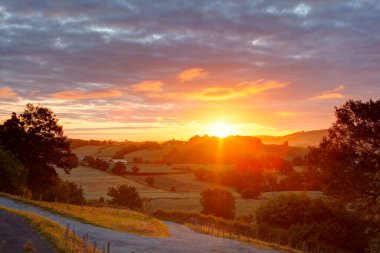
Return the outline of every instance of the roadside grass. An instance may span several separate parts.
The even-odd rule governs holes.
[[[38,230],[38,231],[47,241],[51,243],[56,250],[60,253],[71,253],[75,252],[71,245],[65,243],[65,228],[59,224],[55,222],[35,214],[30,213],[0,206],[0,209],[4,210],[11,213],[19,215],[26,218],[29,223]],[[75,236],[76,245],[83,245],[83,241],[79,236]],[[89,252],[93,252],[93,247],[89,244]],[[96,253],[100,253],[100,251],[96,249]],[[26,246],[30,249],[30,244]]]
[[[49,202],[43,202],[24,199],[6,194],[0,193],[0,196],[2,196],[36,206],[55,213],[76,219],[82,222],[92,224],[98,226],[103,227],[122,232],[154,237],[165,237],[169,236],[169,232],[167,226],[159,220],[138,212],[125,209],[119,209],[108,207],[100,207],[82,206],[69,204]]]
[[[231,234],[231,237],[228,232],[224,233],[223,233],[219,231],[212,230],[203,228],[202,226],[196,226],[189,223],[184,224],[193,230],[201,233],[224,238],[235,240],[237,240],[244,243],[250,244],[262,249],[268,249],[266,250],[275,249],[279,249],[287,251],[285,252],[299,253],[303,253],[303,251],[292,249],[286,246],[280,245],[259,240],[243,236],[239,236],[235,234]]]

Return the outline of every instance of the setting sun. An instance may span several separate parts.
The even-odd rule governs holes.
[[[223,138],[227,136],[236,134],[236,128],[232,125],[227,123],[221,122],[217,122],[210,125],[208,132],[209,135],[218,137]]]

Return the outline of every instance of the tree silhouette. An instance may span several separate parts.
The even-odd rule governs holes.
[[[329,194],[351,203],[360,204],[368,214],[371,213],[375,214],[380,212],[380,100],[375,101],[371,100],[367,102],[349,100],[342,106],[336,109],[336,121],[329,130],[329,136],[322,141],[318,148],[312,150],[308,158],[317,171],[320,168],[323,185],[325,192]]]
[[[58,123],[58,119],[52,111],[45,107],[27,104],[24,112],[19,115],[12,113],[11,118],[5,121],[0,127],[0,145],[11,152],[16,155],[18,159],[28,172],[28,177],[27,184],[30,190],[35,194],[42,193],[49,187],[57,183],[58,177],[55,171],[54,166],[62,168],[68,173],[72,168],[76,166],[78,162],[76,156],[71,151],[69,142],[63,134],[63,128]]]
[[[202,192],[200,202],[203,208],[202,213],[207,215],[208,214],[214,215],[220,217],[228,219],[233,219],[235,215],[235,211],[236,203],[235,199],[232,194],[228,191],[224,189],[213,188],[215,189],[207,189]]]

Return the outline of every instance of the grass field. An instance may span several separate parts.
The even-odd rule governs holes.
[[[176,191],[185,192],[200,192],[207,188],[213,187],[217,187],[219,185],[203,181],[199,181],[194,178],[193,174],[170,174],[166,175],[159,175],[153,176],[154,180],[154,184],[159,188],[168,191],[170,191],[173,186]],[[129,179],[142,184],[144,183],[145,178],[144,176],[126,175],[125,178]]]
[[[65,229],[59,224],[55,222],[35,214],[3,207],[0,207],[0,209],[25,217],[30,224],[37,229],[40,234],[56,248],[58,252],[63,253],[70,253],[75,252],[70,243],[66,245],[64,237]],[[77,245],[83,245],[82,239],[76,236],[75,240]],[[93,246],[89,245],[89,251],[94,252],[92,247]],[[100,253],[100,251],[96,249],[96,253]]]
[[[126,154],[124,157],[128,162],[132,162],[134,157],[139,157],[143,159],[145,161],[155,162],[156,160],[160,160],[167,154],[171,151],[173,147],[169,146],[168,147],[164,147],[160,149],[154,149],[150,150],[146,149],[144,150],[140,150]]]
[[[217,185],[205,182],[195,180],[193,174],[175,174],[154,176],[156,188],[149,187],[144,184],[145,176],[141,176],[127,175],[123,177],[114,175],[101,171],[83,166],[73,169],[70,175],[65,174],[62,170],[57,169],[58,174],[65,180],[72,181],[82,186],[87,199],[98,199],[101,197],[107,198],[108,187],[124,184],[136,187],[142,197],[151,200],[153,210],[160,209],[192,211],[200,211],[201,208],[199,202],[201,191],[206,188],[213,187],[217,187]],[[229,189],[234,195],[237,200],[237,207],[236,211],[237,215],[242,215],[253,214],[255,209],[267,200],[242,200],[239,196],[233,189]],[[268,192],[262,194],[265,199],[272,198],[278,194],[291,192]],[[305,192],[310,196],[315,197],[322,196],[322,192]],[[171,192],[171,187],[175,187],[176,192]],[[145,165],[148,166],[155,166],[153,165]],[[164,167],[167,169],[170,167]]]
[[[68,205],[64,203],[44,202],[21,199],[17,197],[13,197],[8,195],[3,195],[9,198],[13,198],[42,208],[60,214],[88,223],[102,227],[109,228],[113,230],[141,235],[159,237],[164,237],[169,236],[169,232],[167,226],[163,223],[156,219],[151,217],[131,210],[100,207],[83,206],[83,207],[76,205]]]
[[[94,154],[98,153],[101,148],[105,147],[106,146],[96,145],[86,145],[88,146],[83,146],[72,150],[72,152],[78,156],[78,157],[91,156],[96,155]]]
[[[96,157],[107,158],[111,159],[114,154],[118,151],[122,149],[122,145],[112,145],[108,146],[104,146],[97,151],[99,152],[94,155]]]

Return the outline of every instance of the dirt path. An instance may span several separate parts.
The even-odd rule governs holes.
[[[0,252],[5,253],[16,253],[27,252],[24,248],[25,244],[29,242],[32,244],[35,251],[28,251],[33,252],[54,253],[56,252],[54,248],[39,235],[37,230],[33,226],[27,222],[25,218],[19,215],[0,210]]]
[[[107,241],[111,241],[111,252],[114,253],[178,253],[196,253],[201,252],[224,253],[277,253],[282,251],[272,250],[260,249],[248,244],[233,240],[211,236],[195,232],[187,227],[182,225],[167,222],[169,230],[172,236],[168,238],[158,238],[142,236],[119,232],[104,228],[82,223],[78,221],[42,210],[36,207],[5,198],[0,197],[0,206],[2,206],[30,212],[40,215],[55,221],[63,225],[70,224],[70,227],[74,229],[81,236],[88,232],[90,242],[96,241],[101,248]]]

